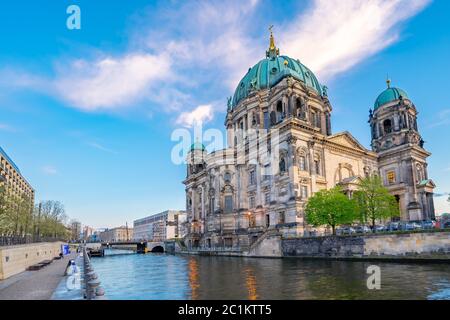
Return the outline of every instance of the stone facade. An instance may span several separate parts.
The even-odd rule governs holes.
[[[369,121],[372,129],[372,147],[378,156],[378,169],[384,180],[384,183],[399,202],[402,220],[412,220],[435,219],[435,213],[433,201],[433,190],[435,186],[433,182],[428,176],[427,164],[426,160],[431,154],[424,149],[424,142],[418,130],[417,119],[417,108],[402,90],[398,98],[375,108],[375,112],[371,112]],[[385,92],[398,89],[390,87],[390,82],[388,82],[388,88]]]
[[[238,86],[234,98],[229,100],[225,124],[227,131],[228,148],[207,154],[204,146],[199,142],[192,145],[187,160],[186,194],[187,230],[185,241],[188,248],[233,248],[245,251],[267,231],[277,229],[286,237],[307,236],[318,231],[309,226],[304,218],[304,210],[308,198],[317,191],[340,185],[350,197],[355,189],[359,178],[375,174],[383,177],[386,184],[399,201],[402,218],[406,220],[433,218],[432,196],[433,184],[426,175],[426,157],[430,155],[424,148],[415,123],[404,123],[399,127],[397,117],[407,111],[415,122],[416,109],[410,100],[398,99],[384,104],[369,115],[372,128],[376,128],[389,116],[395,124],[391,131],[379,133],[373,129],[373,150],[367,150],[348,132],[332,134],[331,125],[332,106],[327,96],[327,88],[319,85],[313,73],[298,61],[285,56],[280,56],[272,36],[266,59],[250,69]],[[395,136],[405,137],[401,145],[386,143]],[[391,179],[392,171],[396,172],[395,184]],[[415,170],[420,167],[420,176]]]
[[[434,232],[432,233],[385,234],[381,235],[349,236],[345,237],[328,237],[285,239],[281,240],[282,252],[283,256],[288,257],[336,258],[363,258],[367,257],[378,258],[395,258],[410,257],[450,260],[450,232]]]

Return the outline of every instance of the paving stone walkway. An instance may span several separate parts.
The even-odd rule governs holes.
[[[37,271],[26,271],[11,277],[5,280],[0,281],[0,300],[46,300],[50,299],[63,278],[67,264],[70,259],[75,259],[77,253],[72,253],[60,260],[55,260],[49,265]]]

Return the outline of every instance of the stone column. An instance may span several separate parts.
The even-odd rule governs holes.
[[[191,191],[191,211],[192,219],[194,220],[196,219],[195,214],[195,195],[196,193],[194,187]]]
[[[263,199],[261,193],[261,179],[262,173],[261,166],[259,162],[258,161],[255,167],[255,172],[257,188],[256,195],[256,206],[261,205],[263,205]]]
[[[205,217],[205,202],[204,204],[205,196],[204,198],[205,187],[203,186],[201,186],[201,219],[204,219]]]

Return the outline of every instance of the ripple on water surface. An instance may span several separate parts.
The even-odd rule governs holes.
[[[368,275],[367,267],[375,263],[363,262],[284,259],[261,259],[222,257],[208,257],[159,254],[131,255],[108,256],[92,259],[94,268],[97,273],[109,299],[283,299],[450,299],[450,269],[447,264],[415,264],[377,263],[381,270],[381,290],[368,290],[366,284]]]

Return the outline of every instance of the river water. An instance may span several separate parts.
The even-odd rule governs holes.
[[[450,299],[450,266],[446,264],[423,264],[375,263],[381,269],[381,290],[368,290],[366,285],[368,276],[367,267],[374,264],[373,262],[357,262],[313,260],[190,256],[161,254],[138,254],[110,255],[92,259],[93,266],[105,290],[108,299],[279,299]]]

